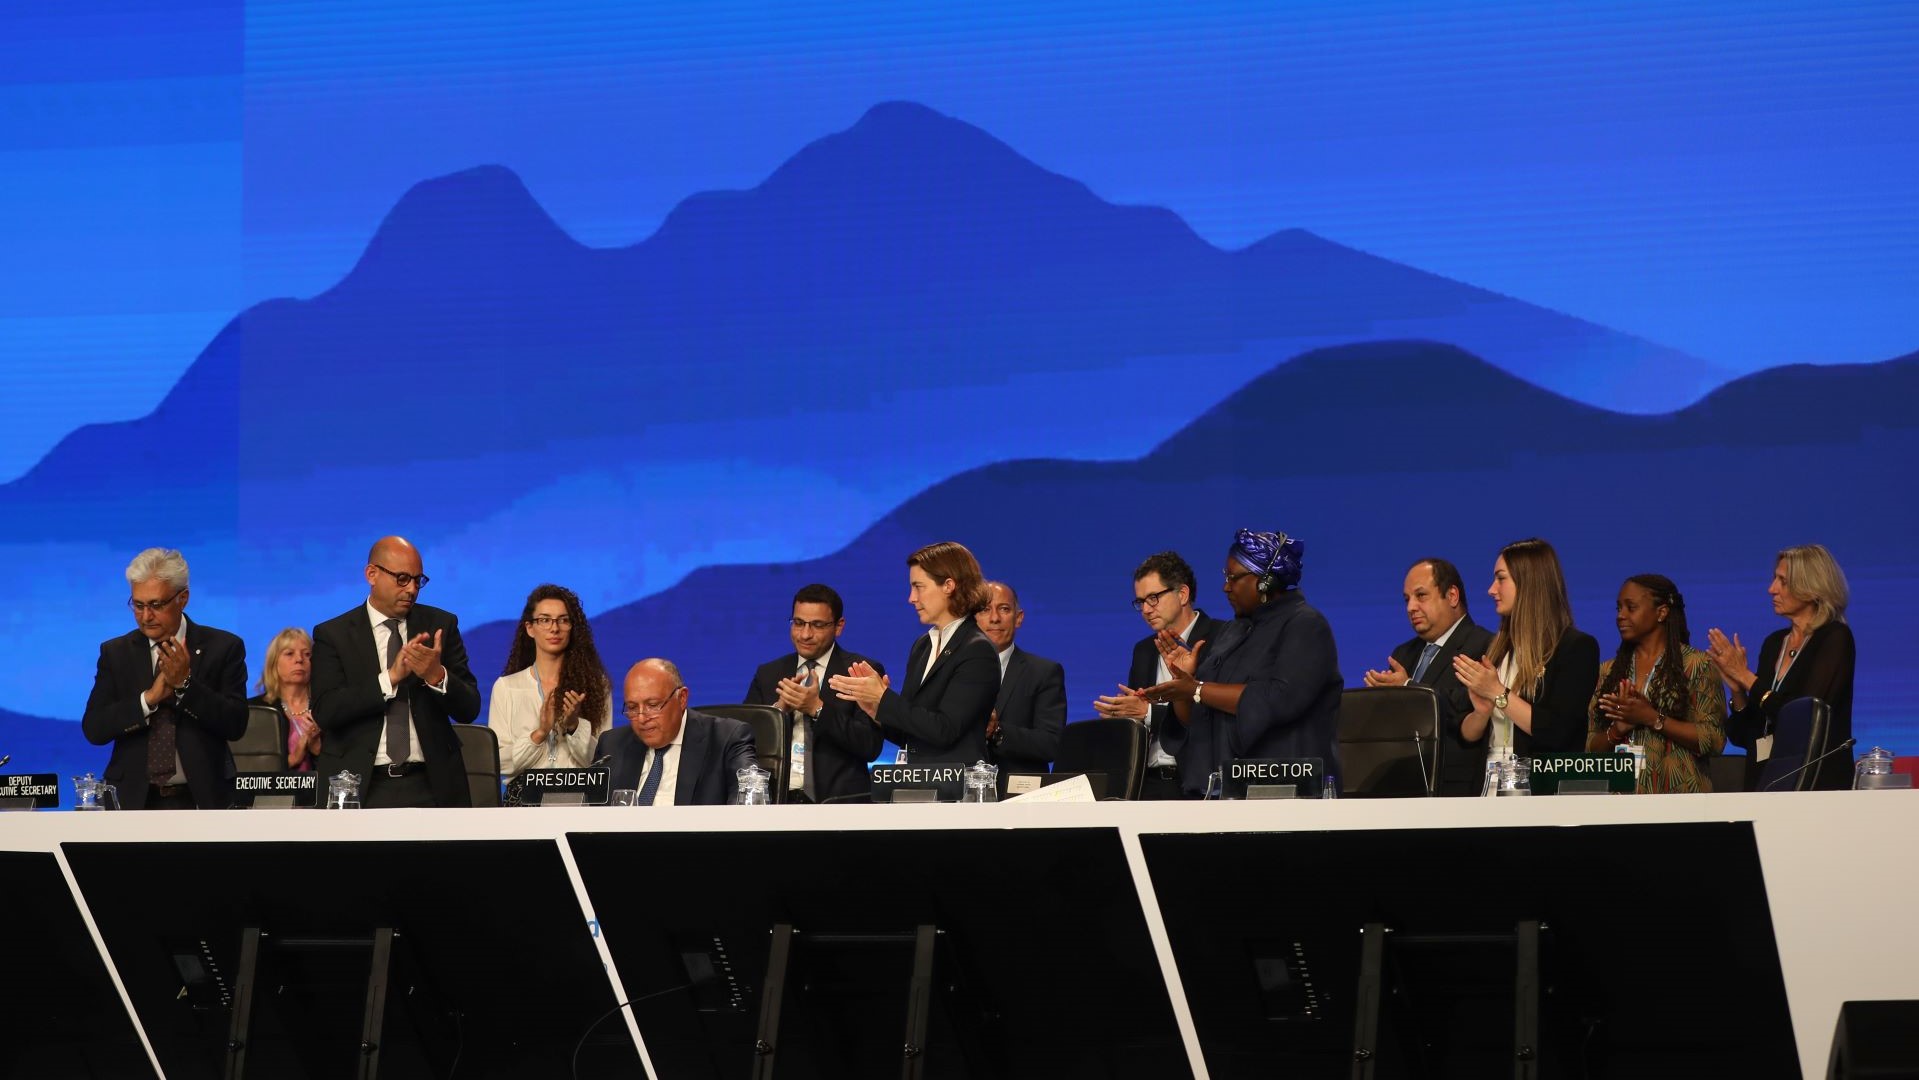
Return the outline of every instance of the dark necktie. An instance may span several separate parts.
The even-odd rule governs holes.
[[[792,718],[792,723],[799,734],[798,739],[804,739],[805,759],[800,764],[799,784],[794,785],[802,790],[811,801],[814,797],[816,787],[814,778],[816,770],[812,767],[815,756],[814,732],[810,724],[810,718],[796,710]],[[800,680],[801,686],[810,687],[816,684],[815,670],[818,666],[817,661],[807,660],[801,672]]]
[[[654,750],[650,769],[637,796],[638,805],[645,806],[653,805],[660,786],[664,770],[664,759],[671,745]]]
[[[392,763],[401,764],[407,762],[410,752],[410,733],[408,724],[410,713],[407,691],[396,685],[394,698],[387,704],[385,738],[387,755]],[[385,653],[386,667],[390,672],[398,656],[401,646],[400,619],[388,619],[382,624],[390,631]]]
[[[1436,643],[1427,643],[1423,649],[1422,653],[1410,682],[1419,683],[1440,651],[1440,646]]]
[[[177,745],[175,717],[171,698],[167,698],[150,714],[147,770],[151,783],[156,786],[164,786],[170,783],[176,772]],[[157,673],[159,666],[159,651],[150,645],[153,670]]]

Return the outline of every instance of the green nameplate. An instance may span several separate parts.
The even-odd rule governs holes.
[[[1560,783],[1567,781],[1579,782],[1582,787],[1603,782],[1608,793],[1633,793],[1636,788],[1635,758],[1632,754],[1618,753],[1598,754],[1555,754],[1532,758],[1531,789],[1534,795],[1560,794]]]

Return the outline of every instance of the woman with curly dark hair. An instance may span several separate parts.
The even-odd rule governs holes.
[[[492,686],[488,723],[499,739],[502,776],[509,779],[530,768],[574,768],[590,763],[596,739],[606,730],[611,716],[611,684],[594,645],[591,630],[575,592],[560,586],[542,583],[529,594],[520,621],[522,633],[516,636],[502,675]]]
[[[1643,746],[1646,758],[1635,788],[1640,793],[1703,792],[1712,790],[1703,760],[1724,748],[1725,693],[1710,656],[1691,647],[1684,598],[1672,580],[1654,573],[1630,576],[1617,594],[1616,617],[1621,639],[1617,657],[1600,667],[1599,685],[1589,709],[1588,751],[1604,752],[1625,744]]]

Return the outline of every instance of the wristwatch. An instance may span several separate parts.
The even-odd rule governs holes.
[[[1662,732],[1665,725],[1666,719],[1663,714],[1657,714],[1655,720],[1651,726],[1653,732]]]
[[[1509,703],[1510,693],[1510,689],[1502,688],[1502,690],[1493,700],[1493,705],[1496,710],[1501,711],[1505,711]]]
[[[1201,694],[1205,684],[1202,682],[1197,682],[1192,697],[1192,701],[1195,705],[1201,703]]]

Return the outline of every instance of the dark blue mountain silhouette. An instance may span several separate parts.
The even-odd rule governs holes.
[[[1877,680],[1898,678],[1902,598],[1859,588],[1878,571],[1908,576],[1919,506],[1896,493],[1883,500],[1840,499],[1834,491],[1901,493],[1919,453],[1919,354],[1874,365],[1783,368],[1740,379],[1684,410],[1654,417],[1614,414],[1547,393],[1453,347],[1416,341],[1334,347],[1302,356],[1257,379],[1140,460],[1105,464],[1040,459],[992,465],[949,479],[897,508],[841,552],[804,563],[703,569],[668,591],[593,617],[600,654],[617,675],[636,658],[663,653],[679,662],[697,701],[738,700],[755,665],[783,651],[790,594],[809,581],[829,582],[847,599],[848,646],[899,663],[917,627],[905,603],[904,556],[922,543],[959,538],[977,553],[988,574],[1014,583],[1029,614],[1021,645],[1065,662],[1074,716],[1090,715],[1089,698],[1124,677],[1128,649],[1144,628],[1129,609],[1131,571],[1146,554],[1166,547],[1183,551],[1199,572],[1201,604],[1224,615],[1216,578],[1233,529],[1282,528],[1307,540],[1305,593],[1331,617],[1349,678],[1408,636],[1398,597],[1402,573],[1413,559],[1438,554],[1462,565],[1481,620],[1493,619],[1481,592],[1499,546],[1529,534],[1551,538],[1564,559],[1581,623],[1609,643],[1613,592],[1629,573],[1665,572],[1691,594],[1691,627],[1743,628],[1749,643],[1773,628],[1763,594],[1777,548],[1818,539],[1834,548],[1855,580],[1862,703]],[[488,624],[467,635],[477,666],[497,671],[511,624]]]
[[[308,545],[383,531],[360,512],[370,482],[398,456],[432,475],[408,490],[406,517],[420,533],[463,526],[511,492],[608,459],[664,461],[704,447],[667,433],[670,422],[785,423],[807,387],[831,387],[836,426],[859,435],[813,447],[820,468],[851,473],[894,437],[901,396],[936,391],[968,408],[1021,385],[1016,404],[1069,396],[1080,406],[1014,425],[959,468],[1007,456],[1073,456],[1137,399],[1142,364],[1179,375],[1166,407],[1196,412],[1257,372],[1306,348],[1334,342],[1414,335],[1456,342],[1533,382],[1593,400],[1646,406],[1689,400],[1718,380],[1706,364],[1634,338],[1291,231],[1234,253],[1211,248],[1167,210],[1109,205],[1076,182],[1042,170],[981,130],[913,104],[878,105],[850,129],[808,145],[754,190],[692,196],[645,242],[617,250],[588,250],[564,235],[510,171],[489,166],[421,183],[399,201],[352,271],[325,295],[252,307],[221,332],[151,417],[76,431],[22,479],[0,487],[0,539],[86,542],[122,547],[165,535],[179,542],[308,507],[299,537]],[[745,452],[744,469],[788,453]]]

